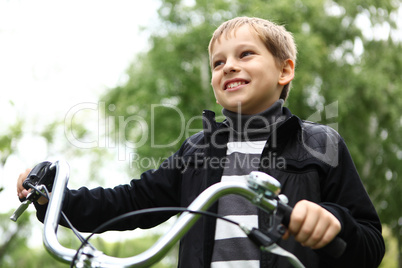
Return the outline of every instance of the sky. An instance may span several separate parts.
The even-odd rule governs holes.
[[[7,101],[12,100],[18,109],[24,108],[24,116],[35,113],[48,115],[49,111],[63,110],[72,103],[83,101],[98,95],[106,87],[112,87],[116,85],[136,52],[145,47],[147,39],[145,34],[141,35],[138,29],[140,25],[148,25],[156,17],[157,1],[141,1],[140,6],[138,1],[123,0],[113,1],[52,1],[40,0],[32,1],[0,0],[0,67],[1,107],[7,106]],[[45,105],[49,108],[39,111],[35,102],[41,105]],[[58,99],[62,104],[61,108]]]
[[[34,0],[0,0],[0,133],[5,133],[8,127],[19,118],[23,118],[25,122],[24,134],[25,138],[18,143],[18,156],[11,157],[5,166],[0,168],[0,187],[6,188],[0,194],[0,213],[9,211],[19,205],[15,189],[17,175],[34,163],[42,161],[46,153],[44,141],[31,136],[40,126],[58,119],[63,119],[71,108],[80,103],[97,103],[100,95],[107,89],[124,82],[125,72],[135,55],[144,51],[147,47],[148,33],[139,30],[141,26],[152,25],[157,19],[156,12],[160,4],[155,0],[140,1],[126,0],[103,1],[95,0],[78,1]]]

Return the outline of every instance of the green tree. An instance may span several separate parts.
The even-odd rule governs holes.
[[[6,267],[8,263],[13,261],[12,252],[18,251],[22,248],[27,249],[25,245],[26,241],[29,236],[30,224],[29,218],[30,218],[28,213],[22,215],[16,225],[12,226],[9,224],[10,222],[9,218],[11,214],[11,212],[8,214],[0,214],[0,232],[2,237],[2,241],[0,245],[0,267]]]
[[[7,243],[0,247],[0,264],[2,268],[22,267],[27,268],[35,268],[39,267],[48,268],[61,268],[70,267],[70,264],[63,263],[55,260],[43,246],[29,246],[26,240],[32,233],[30,216],[27,212],[17,221],[17,225],[12,228],[8,225],[6,225],[9,215],[4,214],[0,215],[0,230],[4,239]],[[161,236],[155,233],[147,233],[136,238],[115,242],[109,242],[100,235],[94,237],[90,242],[99,250],[107,255],[121,258],[134,256],[143,252],[151,247]],[[58,233],[58,238],[61,244],[69,248],[78,249],[80,244],[77,238],[73,235],[71,231],[61,227]],[[151,266],[154,268],[170,268],[177,267],[177,261],[173,258],[165,258]],[[176,247],[171,251],[177,251]],[[8,230],[4,229],[5,225]]]
[[[26,242],[26,237],[29,221],[29,217],[25,214],[14,228],[10,227],[10,222],[9,218],[11,214],[11,211],[10,214],[0,214],[0,232],[3,239],[1,240],[0,245],[0,266],[4,266],[3,265],[9,255],[8,254]],[[18,141],[22,136],[24,123],[22,119],[17,117],[15,121],[4,130],[0,136],[0,170],[3,169],[6,162],[10,155],[14,153],[16,149],[16,145]],[[0,194],[4,189],[2,185],[0,185]],[[9,103],[13,106],[12,102]],[[2,127],[5,128],[4,124]]]
[[[139,55],[128,70],[128,82],[109,91],[104,97],[108,104],[107,114],[126,119],[114,121],[121,141],[132,147],[134,153],[146,159],[152,158],[159,160],[174,151],[184,139],[201,127],[200,111],[205,108],[220,112],[220,107],[215,104],[211,87],[208,63],[207,45],[213,31],[222,21],[238,16],[255,16],[269,19],[283,25],[294,34],[299,51],[293,88],[286,104],[296,114],[305,119],[309,119],[336,127],[347,142],[363,181],[375,204],[383,223],[389,226],[398,241],[399,267],[402,267],[402,215],[399,206],[402,202],[402,186],[398,181],[401,171],[401,105],[402,83],[400,74],[402,70],[401,43],[397,31],[396,17],[401,6],[401,1],[386,0],[382,1],[310,0],[303,1],[283,0],[266,1],[258,0],[221,0],[215,1],[197,0],[193,1],[163,0],[159,12],[160,21],[150,38],[150,48],[146,53]],[[140,158],[135,158],[137,165],[133,165],[133,173],[150,167],[138,164]],[[144,128],[134,116],[140,116],[150,127]],[[182,134],[185,128],[193,130]]]
[[[18,140],[21,138],[23,131],[23,127],[24,123],[23,119],[17,117],[16,120],[3,131],[2,132],[0,136],[0,168],[3,168],[8,158],[15,150],[16,145]],[[2,129],[6,126],[2,125]],[[10,103],[13,105],[11,101]]]

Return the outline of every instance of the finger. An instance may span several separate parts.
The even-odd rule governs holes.
[[[294,235],[298,234],[305,220],[307,213],[307,209],[306,205],[303,201],[299,201],[295,206],[292,211],[288,228],[289,232]]]
[[[330,243],[339,233],[341,229],[341,226],[339,220],[334,216],[328,212],[330,218],[328,222],[329,223],[321,237],[321,238],[316,244],[311,247],[314,249],[318,249],[323,247]]]
[[[22,191],[18,193],[18,197],[21,199],[26,198],[31,191],[31,189],[29,190],[23,189]]]
[[[306,216],[302,226],[301,227],[298,233],[295,235],[295,239],[299,242],[303,244],[305,246],[309,246],[305,243],[307,243],[311,236],[315,231],[318,223],[319,221],[319,217],[318,213],[315,212],[315,208],[308,207]]]
[[[22,185],[23,182],[26,178],[29,173],[27,173],[27,169],[26,171],[20,174],[19,175],[18,179],[17,180],[17,192],[20,193],[24,190],[24,187]]]
[[[317,221],[315,225],[313,230],[306,240],[303,242],[303,246],[311,247],[312,248],[319,247],[323,240],[322,240],[328,230],[329,222],[324,220],[324,221],[317,217]]]
[[[290,235],[289,230],[286,230],[286,231],[282,237],[283,240],[287,240],[288,239]]]
[[[43,196],[41,196],[38,200],[38,202],[37,200],[38,204],[43,205],[47,203],[48,202],[48,198],[46,198]]]

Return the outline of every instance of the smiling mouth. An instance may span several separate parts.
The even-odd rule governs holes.
[[[228,89],[232,89],[242,85],[248,84],[248,82],[244,81],[235,81],[237,82],[232,82],[227,84],[225,88],[225,90]]]

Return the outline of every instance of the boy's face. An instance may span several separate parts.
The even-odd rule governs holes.
[[[273,56],[261,40],[248,25],[244,25],[231,33],[227,38],[223,35],[214,43],[211,52],[212,78],[211,83],[218,103],[228,110],[238,113],[247,114],[255,114],[263,111],[267,109],[275,102],[279,99],[283,86],[290,82],[293,77],[293,69],[290,77],[287,69],[278,66]],[[284,63],[285,66],[294,68],[293,62],[289,60]]]

